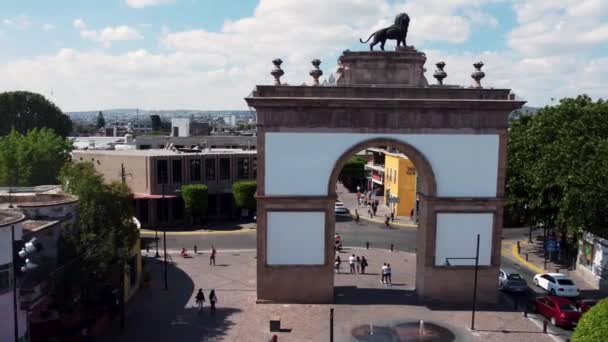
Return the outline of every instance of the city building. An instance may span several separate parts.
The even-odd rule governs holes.
[[[124,176],[126,182],[134,193],[136,216],[143,227],[165,226],[185,222],[184,204],[180,194],[181,186],[187,184],[207,184],[209,192],[207,218],[233,218],[236,212],[232,195],[232,184],[239,180],[252,180],[256,178],[257,166],[257,154],[255,150],[230,149],[146,149],[144,150],[123,150],[73,151],[73,160],[91,162],[107,181],[119,181]]]
[[[199,122],[193,121],[189,118],[171,118],[171,137],[182,137],[201,136],[205,136],[209,135],[211,131],[211,127],[209,123],[205,122]]]
[[[395,216],[410,216],[412,209],[416,210],[416,185],[417,179],[415,167],[410,159],[405,155],[395,150],[391,151],[384,148],[369,148],[365,151],[371,156],[368,163],[364,167],[368,171],[367,182],[367,190],[372,191],[374,195],[383,197],[383,204],[395,211]]]

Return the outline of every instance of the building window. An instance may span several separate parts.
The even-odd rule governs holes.
[[[392,178],[392,171],[389,167],[388,169],[388,176],[387,178],[389,183],[391,182]]]
[[[174,183],[181,183],[182,181],[182,160],[180,159],[175,159],[173,160],[172,161],[172,170],[173,174],[172,175],[172,179]]]
[[[238,158],[237,161],[237,175],[238,179],[248,179],[249,177],[249,159],[250,158],[247,157],[243,158]]]
[[[206,159],[205,162],[205,176],[207,181],[212,181],[216,179],[216,166],[215,159]]]
[[[252,168],[253,178],[256,179],[257,177],[257,157],[254,156],[252,160]]]
[[[11,264],[0,265],[0,293],[3,293],[10,290],[11,286]]]
[[[157,180],[157,184],[167,184],[168,182],[168,161],[166,160],[157,160],[157,166],[156,164],[157,174],[156,176]]]
[[[394,179],[393,177],[395,184],[397,181],[397,170],[394,170]]]
[[[201,180],[201,160],[199,159],[191,159],[190,162],[190,181],[193,182],[197,182]]]
[[[230,175],[230,159],[228,158],[220,158],[219,163],[219,179],[222,180],[227,180],[231,178]]]

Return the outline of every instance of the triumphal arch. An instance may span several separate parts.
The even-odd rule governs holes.
[[[313,60],[312,85],[292,86],[281,83],[281,60],[275,60],[275,85],[259,85],[245,101],[257,111],[258,124],[257,255],[257,296],[259,301],[318,303],[332,302],[334,297],[334,203],[337,199],[335,186],[340,170],[351,155],[370,146],[393,146],[408,156],[414,163],[420,178],[417,246],[416,289],[419,298],[425,301],[470,301],[473,284],[473,260],[461,259],[475,255],[476,237],[480,234],[478,300],[493,303],[497,297],[497,280],[500,258],[508,119],[509,113],[523,105],[508,89],[482,88],[482,63],[474,63],[472,86],[443,85],[444,64],[437,62],[436,83],[430,86],[423,73],[426,55],[409,46],[401,46],[395,51],[344,52],[339,59],[338,77],[335,85],[318,85],[319,61]]]

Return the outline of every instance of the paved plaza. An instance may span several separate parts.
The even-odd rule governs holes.
[[[475,333],[469,330],[471,315],[469,308],[431,308],[418,304],[414,292],[415,254],[381,250],[347,249],[340,255],[344,261],[352,253],[366,256],[370,265],[365,275],[336,274],[336,302],[332,305],[256,304],[255,251],[219,251],[216,266],[208,266],[208,253],[202,253],[192,258],[183,258],[171,252],[172,263],[168,268],[168,291],[164,290],[163,264],[153,258],[146,258],[146,267],[152,275],[152,282],[148,288],[143,288],[127,306],[126,331],[120,335],[116,322],[103,340],[110,341],[266,341],[270,338],[269,320],[280,316],[282,332],[278,332],[279,341],[329,341],[329,308],[335,308],[335,341],[394,341],[382,337],[382,326],[388,327],[403,322],[423,320],[439,324],[450,329],[455,337],[454,341],[551,341],[548,335],[543,335],[538,327],[523,317],[520,312],[511,312],[507,304],[493,308],[481,308],[477,315]],[[215,316],[210,315],[207,301],[203,312],[199,313],[193,298],[201,287],[207,298],[211,289],[215,289],[218,297],[218,310]],[[383,262],[390,262],[393,270],[392,287],[386,287],[380,283],[380,268]],[[353,329],[358,327],[358,331],[368,331],[370,323],[376,330],[375,335],[359,340],[352,337]],[[346,261],[342,268],[344,272],[349,271]]]

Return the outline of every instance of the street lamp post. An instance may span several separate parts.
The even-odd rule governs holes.
[[[480,234],[477,234],[476,243],[476,253],[475,257],[463,257],[445,258],[446,262],[446,266],[450,266],[449,260],[475,260],[474,275],[474,283],[473,290],[472,307],[471,330],[475,330],[475,315],[476,311],[477,289],[478,276],[479,258],[479,254]]]
[[[14,338],[15,342],[19,341],[18,315],[17,300],[17,283],[16,270],[16,266],[15,235],[15,228],[13,224],[11,227],[11,234],[12,256],[12,272],[13,278],[12,276],[13,290],[13,305],[14,327]]]
[[[162,181],[161,188],[161,200],[159,208],[160,208],[161,214],[162,215],[164,215],[164,211],[165,187],[165,182],[164,178],[160,180]],[[156,224],[155,239],[156,251],[155,258],[159,258],[160,256],[158,248],[159,241],[158,234],[158,224],[159,226],[158,219],[159,215],[157,214]],[[162,174],[165,175],[165,173]]]

